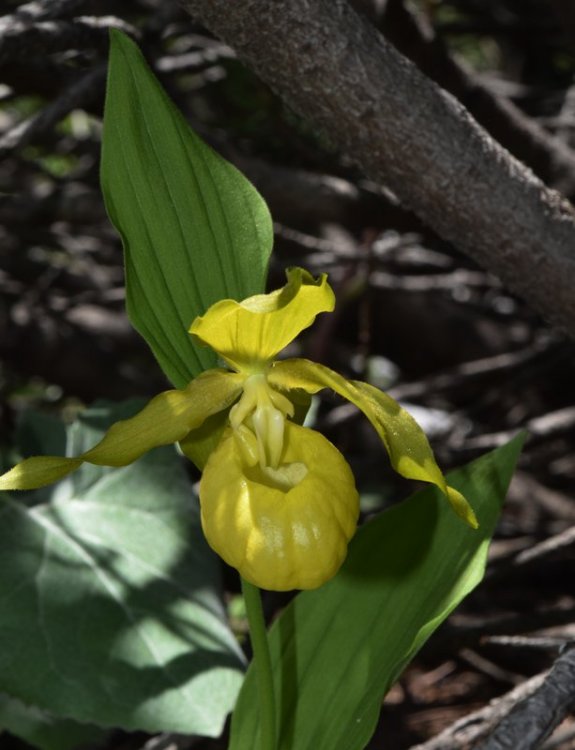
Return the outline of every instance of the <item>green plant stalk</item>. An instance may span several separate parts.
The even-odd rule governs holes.
[[[276,712],[274,691],[273,674],[267,634],[262,605],[260,590],[255,586],[242,578],[241,580],[249,627],[258,686],[260,713],[260,750],[276,750]]]

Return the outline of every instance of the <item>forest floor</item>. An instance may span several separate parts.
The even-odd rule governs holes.
[[[548,325],[490,275],[428,229],[388,191],[365,180],[322,136],[314,133],[236,62],[231,50],[188,23],[182,10],[161,11],[153,2],[144,31],[147,55],[156,60],[164,84],[197,130],[254,182],[268,202],[275,222],[276,242],[270,269],[269,289],[282,285],[286,266],[303,266],[315,274],[327,272],[338,298],[335,315],[322,317],[304,338],[301,353],[351,376],[378,384],[409,409],[427,432],[441,466],[446,470],[465,464],[526,430],[527,438],[493,542],[485,580],[431,638],[387,696],[370,750],[461,750],[479,746],[499,719],[536,687],[575,638],[575,343]],[[48,120],[25,141],[3,142],[0,173],[0,442],[9,444],[20,412],[30,407],[59,414],[67,420],[98,398],[119,399],[156,394],[166,383],[141,338],[132,330],[124,311],[123,266],[119,241],[106,218],[98,186],[99,130],[104,82],[102,70],[95,76],[93,96],[74,100],[64,129],[49,102],[61,102],[70,80],[56,77],[54,71],[72,75],[64,41],[60,56],[50,58],[50,70],[37,67],[31,84],[25,63],[4,69],[6,80],[16,93],[0,110],[0,126],[8,133],[29,113],[48,107]],[[327,395],[318,403],[315,425],[348,456],[356,475],[365,519],[405,497],[413,487],[391,474],[375,435],[354,409]],[[223,749],[224,742],[113,733],[105,750]],[[541,747],[550,750],[575,750],[575,714],[567,717]],[[75,58],[78,70],[90,76],[106,56],[102,39]],[[269,593],[264,604],[271,621],[287,598]],[[225,570],[226,597],[236,595],[240,587],[235,571]],[[172,47],[163,48],[157,20],[171,24]],[[23,750],[24,742],[2,736],[1,750]]]

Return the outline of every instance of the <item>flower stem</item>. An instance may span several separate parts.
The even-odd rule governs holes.
[[[276,750],[276,714],[272,667],[260,591],[257,587],[241,578],[241,583],[247,614],[258,686],[260,713],[260,750]]]

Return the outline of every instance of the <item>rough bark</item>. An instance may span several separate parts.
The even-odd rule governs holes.
[[[456,97],[491,136],[531,169],[548,185],[560,191],[570,199],[575,198],[575,152],[562,140],[553,136],[534,120],[525,115],[513,102],[490,89],[488,85],[465,66],[463,62],[450,54],[442,39],[438,37],[422,12],[418,14],[403,0],[388,0],[378,26],[387,38],[403,54],[415,63],[422,72]]]
[[[226,0],[181,0],[185,8],[236,50],[239,56],[291,106],[322,130],[372,178],[390,187],[400,199],[441,235],[455,244],[529,302],[535,309],[575,337],[575,211],[559,194],[548,189],[523,165],[512,157],[478,125],[460,103],[428,79],[343,0],[291,0],[288,4],[270,0],[245,0],[231,4]]]

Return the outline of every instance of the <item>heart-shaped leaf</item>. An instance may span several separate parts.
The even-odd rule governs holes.
[[[54,488],[50,501],[35,502],[34,496],[19,495],[17,500],[3,493],[0,508],[0,692],[47,711],[54,716],[104,726],[151,731],[165,730],[216,736],[221,732],[226,715],[232,709],[242,680],[243,657],[226,623],[218,592],[218,563],[202,537],[196,496],[173,447],[156,449],[134,464],[121,470],[87,466]],[[68,451],[74,452],[98,440],[108,424],[137,410],[134,404],[112,412],[103,406],[85,413],[78,424],[68,430]],[[37,442],[41,431],[27,431]]]

